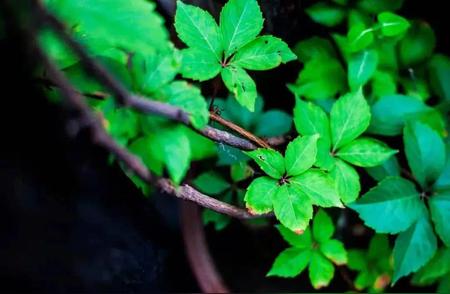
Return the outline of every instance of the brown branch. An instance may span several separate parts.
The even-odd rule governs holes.
[[[263,140],[259,138],[253,134],[239,126],[230,121],[227,120],[216,114],[212,112],[210,114],[210,119],[217,122],[222,125],[238,133],[242,136],[255,143],[261,147],[266,148],[271,148],[271,146]]]
[[[81,44],[76,41],[66,32],[65,27],[55,16],[48,12],[42,4],[36,4],[36,12],[43,22],[49,25],[73,51],[80,59],[81,64],[90,75],[94,77],[106,87],[110,91],[114,94],[115,99],[121,104],[139,111],[145,113],[155,114],[186,125],[192,128],[204,136],[209,138],[214,141],[232,146],[244,150],[253,150],[257,148],[252,142],[229,133],[207,126],[201,130],[193,128],[190,121],[190,114],[180,108],[174,106],[135,95],[130,94],[124,86],[118,81],[101,65],[89,56]]]
[[[86,126],[90,131],[91,137],[93,142],[107,150],[116,156],[118,160],[122,161],[129,169],[147,183],[154,184],[163,191],[184,200],[192,201],[203,207],[211,209],[219,213],[225,214],[229,216],[241,219],[246,219],[258,217],[263,217],[250,214],[245,209],[239,208],[203,194],[186,184],[177,188],[167,179],[154,177],[138,157],[116,143],[104,129],[98,117],[94,115],[88,105],[84,102],[84,98],[75,90],[67,79],[62,73],[39,47],[36,47],[36,53],[42,62],[53,82],[58,86],[61,93],[66,99],[69,105],[73,107],[78,113],[80,117],[81,125]],[[33,45],[37,46],[37,42]]]

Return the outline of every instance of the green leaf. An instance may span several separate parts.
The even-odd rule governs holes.
[[[160,90],[160,94],[163,98],[163,100],[169,104],[180,107],[189,113],[191,121],[194,127],[200,129],[204,127],[207,123],[209,119],[209,113],[206,101],[201,94],[200,89],[197,88],[183,81],[176,81],[164,87]]]
[[[289,143],[286,150],[285,157],[285,165],[288,176],[295,176],[300,174],[311,168],[316,160],[317,148],[317,141],[320,135],[316,134],[315,135],[299,137]]]
[[[328,240],[333,236],[335,229],[333,222],[330,216],[322,209],[320,209],[316,214],[314,217],[313,223],[312,227],[313,239],[319,243],[322,243]]]
[[[159,156],[163,158],[169,174],[175,184],[179,184],[186,174],[188,169],[189,169],[191,157],[191,152],[189,140],[181,128],[175,128],[171,129],[162,130],[158,133],[158,137],[156,141],[151,143],[159,147]]]
[[[163,158],[160,157],[158,151],[158,147],[152,143],[157,135],[147,135],[136,140],[129,146],[129,150],[134,154],[138,156],[149,169],[157,175],[161,176],[163,171]]]
[[[153,93],[164,85],[167,84],[173,80],[178,72],[181,62],[179,54],[176,50],[165,54],[151,54],[147,55],[137,54],[133,56],[132,67],[132,71],[135,78],[136,86],[138,90],[144,93]]]
[[[305,193],[303,193],[301,189],[293,185],[285,184],[278,187],[277,191],[272,196],[272,201],[276,218],[279,220],[282,225],[299,234],[303,232],[307,228],[312,217],[313,211],[311,201]]]
[[[330,168],[333,161],[330,154],[331,144],[329,121],[327,114],[318,106],[311,102],[305,102],[298,98],[296,98],[296,105],[294,109],[294,121],[297,131],[302,135],[310,135],[319,134],[320,136],[317,142],[317,166],[324,168]]]
[[[189,48],[181,50],[182,60],[181,73],[184,78],[189,78],[194,80],[203,81],[208,80],[213,78],[219,74],[222,68],[220,63],[215,56],[208,51],[198,48]]]
[[[199,134],[186,126],[187,127],[183,127],[183,131],[188,138],[190,143],[191,151],[191,156],[192,160],[201,160],[213,157],[217,155],[216,147],[215,143],[211,140]]]
[[[450,58],[444,55],[436,54],[431,59],[428,66],[429,67],[430,83],[434,92],[442,99],[446,100],[450,100]]]
[[[48,30],[43,30],[39,32],[38,39],[39,43],[45,51],[52,59],[56,63],[58,67],[62,69],[73,65],[78,62],[78,59],[71,51],[63,41],[59,39],[57,35],[53,31],[46,29]]]
[[[390,95],[379,98],[371,107],[372,114],[372,118],[369,130],[371,133],[389,136],[392,136],[401,134],[405,123],[409,119],[417,117],[420,112],[427,110],[427,106],[423,102],[416,98],[403,95]]]
[[[450,270],[450,248],[443,247],[438,250],[431,260],[414,275],[412,281],[412,285],[428,286],[435,283],[440,278],[447,274]]]
[[[346,16],[346,12],[344,8],[337,6],[333,5],[329,5],[322,2],[319,2],[309,7],[305,11],[315,22],[325,26],[331,27],[335,26],[339,24],[344,20]]]
[[[280,39],[270,35],[268,36],[260,36],[237,51],[237,52],[232,59],[231,63],[249,70],[266,70],[274,68],[278,66],[282,63],[286,63],[296,59],[295,54],[291,51],[286,43]]]
[[[443,277],[439,283],[437,290],[438,293],[449,293],[450,291],[450,277],[446,276],[444,277]]]
[[[356,200],[359,195],[361,189],[359,176],[356,170],[345,162],[341,160],[336,160],[334,168],[331,170],[330,175],[334,179],[338,193],[342,201],[346,204],[350,203]]]
[[[285,241],[292,246],[298,248],[302,249],[306,249],[311,248],[312,244],[312,240],[311,233],[310,229],[308,228],[301,234],[294,233],[294,232],[281,225],[276,226]]]
[[[294,85],[290,85],[290,90],[295,94],[299,96],[303,96],[309,99],[321,99],[334,97],[338,93],[344,91],[345,87],[345,79],[346,75],[344,70],[337,59],[323,56],[317,56],[306,63],[303,69],[300,71],[298,79]]]
[[[258,120],[255,127],[254,133],[259,136],[268,137],[280,136],[285,134],[289,132],[291,128],[292,124],[292,117],[286,113],[282,111],[276,110],[269,110],[261,115]]]
[[[230,174],[232,181],[236,183],[244,180],[252,176],[253,176],[253,169],[249,167],[246,163],[242,162],[234,164],[233,164],[230,169]]]
[[[270,149],[264,149],[260,148],[253,151],[244,152],[255,161],[260,167],[263,171],[273,178],[280,179],[283,175],[285,171],[285,165],[283,156],[278,152],[274,150]]]
[[[377,70],[373,75],[371,84],[372,92],[373,97],[377,98],[389,95],[394,95],[397,91],[397,85],[395,80],[394,75],[389,72],[385,71],[381,71]]]
[[[424,77],[418,76],[415,74],[414,70],[410,72],[409,77],[400,79],[401,86],[404,88],[404,91],[406,95],[414,97],[424,101],[428,100],[431,96],[431,95],[428,84]]]
[[[351,90],[355,91],[366,84],[374,74],[377,67],[378,61],[378,53],[374,50],[364,50],[352,56],[350,59],[348,67],[348,79]]]
[[[434,223],[436,232],[440,237],[446,246],[450,247],[450,224],[449,220],[450,212],[450,192],[448,191],[446,192],[442,192],[435,195],[431,196],[429,202],[429,206],[431,214],[431,217]]]
[[[434,255],[437,249],[437,241],[430,223],[427,214],[423,213],[421,217],[407,230],[399,235],[396,240],[393,252],[394,258],[394,269],[393,284],[395,284],[400,278],[418,270],[421,267],[427,263]]]
[[[356,277],[354,283],[356,289],[361,291],[362,290],[368,287],[372,286],[375,281],[376,277],[374,273],[369,271],[361,271]]]
[[[378,21],[381,27],[381,31],[384,36],[389,36],[387,37],[396,36],[402,34],[410,27],[410,23],[404,18],[400,16],[390,12],[383,12],[378,15]]]
[[[422,62],[429,58],[432,54],[436,44],[436,37],[433,30],[428,23],[423,22],[415,21],[412,26],[408,31],[405,37],[400,41],[399,48],[399,56],[401,61],[404,66],[412,66]]]
[[[370,26],[373,24],[373,20],[370,15],[363,11],[356,9],[351,9],[348,13],[348,27],[352,27],[359,24],[359,23],[363,23],[366,26]]]
[[[447,146],[447,158],[445,166],[443,171],[439,177],[436,181],[433,186],[433,190],[436,192],[441,191],[450,190],[450,153]]]
[[[404,179],[397,177],[387,177],[358,200],[348,206],[356,211],[367,226],[371,227],[378,233],[386,233],[395,234],[404,231],[414,223],[420,216],[424,207],[419,195],[415,188],[414,184]]]
[[[220,24],[225,52],[225,58],[227,58],[243,46],[253,40],[260,32],[263,26],[263,18],[258,4],[256,0],[229,0],[223,7],[220,16]]]
[[[315,289],[319,289],[328,286],[332,279],[334,275],[334,268],[333,264],[320,253],[317,251],[313,251],[311,258],[309,269],[309,274],[310,280],[312,284]]]
[[[390,249],[389,242],[387,235],[375,234],[372,238],[369,244],[368,253],[368,257],[372,260],[378,260],[382,257],[390,258],[389,257],[390,253]]]
[[[272,199],[274,194],[277,193],[278,187],[277,181],[271,178],[267,177],[260,177],[252,181],[252,182],[248,187],[245,196],[244,200],[249,211],[253,214],[260,214],[267,213],[272,211]]]
[[[331,42],[326,39],[315,36],[308,39],[300,41],[294,48],[294,52],[298,57],[299,61],[305,63],[317,57],[321,58],[325,57],[336,57],[336,53]]]
[[[362,167],[371,167],[376,166],[381,164],[388,159],[399,151],[390,148],[384,143],[378,140],[370,138],[358,138],[341,148],[336,155],[346,161],[354,165]]]
[[[214,195],[220,194],[229,188],[230,188],[230,184],[226,181],[218,174],[216,172],[210,171],[211,172],[206,172],[199,175],[193,182],[194,186],[204,193]]]
[[[336,150],[340,147],[349,143],[363,133],[369,125],[371,117],[369,106],[361,92],[346,94],[336,101],[332,108],[330,115],[331,134],[333,145],[333,150]]]
[[[380,181],[389,176],[400,176],[400,169],[398,161],[396,157],[397,156],[391,156],[391,157],[378,166],[367,168],[366,169],[369,175],[377,181]]]
[[[309,170],[298,176],[290,178],[289,180],[293,185],[297,185],[311,200],[313,204],[323,207],[342,207],[339,196],[335,188],[335,184],[330,175],[322,171],[316,170]]]
[[[320,250],[327,258],[331,260],[337,265],[342,265],[347,263],[347,253],[343,244],[343,243],[337,240],[331,239],[333,240],[328,240],[319,245]]]
[[[217,24],[213,17],[207,12],[195,6],[185,4],[181,1],[178,0],[175,18],[175,28],[180,39],[190,47],[199,49],[215,57],[219,61],[221,60],[222,50],[223,50],[220,32]]]
[[[230,222],[231,218],[226,215],[219,213],[216,212],[209,209],[204,209],[202,213],[202,220],[205,225],[207,225],[211,223],[213,224],[216,231],[220,231],[224,229]]]
[[[267,276],[275,276],[287,278],[290,277],[294,277],[300,274],[307,266],[310,260],[311,256],[311,251],[297,248],[289,248],[281,252],[278,256],[275,261],[270,270],[267,274]]]
[[[357,7],[371,14],[375,14],[380,13],[384,11],[395,11],[402,7],[404,0],[361,0],[357,2]]]
[[[374,37],[373,28],[367,28],[363,23],[359,23],[352,26],[347,34],[348,44],[350,51],[353,52],[359,51],[367,47],[373,43],[374,39]]]
[[[255,107],[254,112],[250,112],[247,108],[239,104],[235,98],[231,94],[225,101],[219,98],[214,99],[214,103],[218,108],[221,112],[222,117],[229,120],[242,127],[246,129],[251,130],[257,122],[263,112],[264,102],[263,97],[257,96],[255,103]]]
[[[223,69],[221,73],[224,82],[229,91],[233,93],[239,103],[253,113],[255,105],[255,101],[257,97],[256,87],[255,83],[245,70],[239,67],[229,66]]]
[[[355,249],[351,250],[348,250],[348,260],[347,265],[349,269],[357,271],[363,271],[367,269],[367,261],[366,254],[367,253],[362,250]]]
[[[404,131],[404,139],[405,151],[408,162],[412,172],[422,187],[426,187],[429,184],[433,183],[440,175],[444,169],[445,166],[446,156],[445,144],[439,135],[429,127],[419,122],[412,122],[407,124]]]
[[[88,47],[93,54],[101,53],[110,48],[121,48],[130,52],[151,53],[157,50],[167,50],[169,44],[168,39],[168,33],[164,26],[163,18],[155,12],[155,4],[147,1],[135,1],[131,2],[127,0],[105,1],[92,1],[45,0],[46,5],[50,11],[55,13],[60,19],[64,20],[67,28],[73,28],[73,32],[77,39]]]

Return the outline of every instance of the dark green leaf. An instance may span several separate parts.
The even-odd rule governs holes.
[[[402,5],[404,1],[405,0],[361,0],[357,2],[357,6],[361,9],[371,14],[375,14],[380,13],[384,11],[395,11],[399,9]]]
[[[416,190],[414,184],[404,179],[397,177],[387,177],[358,200],[349,206],[357,212],[366,225],[372,228],[379,233],[389,233],[393,234],[401,232],[405,230],[413,224],[420,216],[425,206],[420,199],[419,193]]]
[[[377,181],[380,181],[389,176],[400,176],[400,169],[398,161],[396,157],[397,156],[391,156],[391,157],[378,166],[367,168],[366,169],[369,175]]]
[[[207,172],[203,173],[196,178],[193,182],[194,186],[204,193],[214,195],[220,194],[229,188],[230,188],[230,184],[225,180],[218,174],[214,172],[210,171],[211,172]]]
[[[411,122],[406,125],[404,132],[404,137],[405,151],[411,171],[423,188],[436,180],[442,172],[445,166],[446,156],[446,152],[444,143],[440,136],[436,132],[426,125],[419,122]]]
[[[422,212],[422,216],[407,230],[399,235],[396,240],[393,252],[394,258],[394,269],[393,284],[395,284],[400,278],[418,270],[421,267],[427,263],[434,255],[437,249],[437,241],[427,215],[426,212]]]
[[[258,120],[256,124],[254,133],[259,136],[266,137],[272,137],[284,135],[290,131],[292,124],[292,117],[286,113],[282,111],[276,110],[269,110],[261,115]]]
[[[416,116],[421,112],[427,110],[427,106],[423,102],[416,98],[402,95],[391,95],[382,97],[372,105],[371,109],[372,113],[372,118],[369,130],[372,133],[383,135],[392,136],[401,134],[403,129],[404,124],[407,120]]]
[[[233,181],[234,182],[239,182],[244,180],[252,176],[254,172],[253,173],[253,169],[249,167],[246,163],[242,162],[234,164],[231,167],[230,174]]]
[[[371,85],[372,89],[372,94],[376,99],[383,96],[392,95],[396,93],[397,91],[397,87],[394,75],[389,72],[383,71],[376,71],[373,76],[372,79]]]
[[[432,88],[437,95],[442,99],[446,100],[450,100],[450,58],[443,55],[438,54],[434,55],[429,63],[429,67],[430,81]]]
[[[430,26],[430,25],[424,22],[415,21],[412,25],[405,37],[400,41],[399,50],[400,48],[400,59],[404,66],[412,66],[422,62],[429,58],[432,54],[436,44],[436,38],[434,32]]]
[[[333,5],[326,4],[323,2],[319,2],[306,9],[306,12],[315,22],[325,26],[332,27],[337,25],[341,23],[345,19],[346,13],[345,9],[341,7]]]
[[[445,247],[441,247],[436,253],[431,260],[414,275],[412,281],[413,285],[428,286],[437,282],[437,280],[447,274],[450,270],[450,249]]]
[[[429,206],[431,214],[431,217],[435,226],[436,233],[438,234],[446,246],[450,247],[450,224],[449,220],[450,214],[450,191],[445,192],[440,192],[435,195],[431,196],[429,202]]]
[[[336,53],[331,42],[329,40],[315,36],[314,37],[301,41],[295,46],[294,51],[298,58],[303,64],[314,58],[319,57],[336,57]]]
[[[343,147],[338,151],[336,155],[342,159],[354,165],[362,167],[371,167],[376,166],[381,164],[399,151],[390,148],[384,143],[378,140],[370,138],[358,138]]]

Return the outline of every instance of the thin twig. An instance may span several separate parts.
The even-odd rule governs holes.
[[[89,56],[85,49],[66,32],[65,27],[55,16],[48,12],[42,4],[37,4],[36,12],[43,22],[49,25],[75,53],[80,58],[80,62],[88,73],[100,82],[112,93],[119,103],[144,113],[149,113],[162,116],[168,119],[182,123],[194,129],[202,135],[211,139],[217,142],[226,144],[244,150],[253,150],[257,148],[252,142],[243,138],[240,138],[232,134],[208,126],[200,130],[193,128],[190,121],[190,114],[182,109],[171,105],[135,95],[130,94],[124,86],[118,81],[101,65]]]
[[[217,122],[222,125],[238,133],[242,136],[255,143],[261,147],[264,148],[271,148],[271,146],[263,140],[259,138],[255,135],[239,126],[230,121],[227,120],[216,114],[212,112],[210,114],[210,119]]]

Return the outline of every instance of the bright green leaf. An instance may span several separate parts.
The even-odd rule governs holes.
[[[377,99],[384,96],[391,95],[395,94],[397,91],[397,85],[395,80],[394,75],[389,72],[385,71],[376,71],[373,76],[371,82],[372,94],[375,99]]]
[[[444,143],[440,136],[436,132],[426,125],[419,122],[411,122],[405,127],[404,134],[405,153],[412,172],[422,187],[424,187],[433,182],[439,177],[445,166],[446,156],[446,152]]]
[[[221,54],[223,49],[218,25],[212,16],[207,12],[195,6],[185,4],[181,1],[178,0],[175,18],[175,28],[180,39],[190,47],[199,49],[215,57],[218,61],[221,60]]]
[[[281,252],[278,256],[269,272],[268,271],[267,276],[290,277],[294,277],[300,274],[307,266],[310,260],[311,251],[297,248],[289,248]]]
[[[295,46],[294,51],[298,58],[302,63],[305,63],[312,59],[316,57],[336,57],[336,53],[331,42],[327,39],[314,36],[314,37],[301,41]]]
[[[357,93],[350,93],[345,95],[335,102],[332,108],[330,115],[331,134],[333,145],[333,150],[336,150],[340,147],[349,143],[363,133],[369,125],[371,117],[370,108],[362,93],[358,91]]]
[[[283,175],[285,171],[285,165],[283,156],[278,152],[274,150],[270,149],[264,149],[260,148],[253,151],[244,152],[253,159],[260,167],[263,171],[273,178],[280,179]]]
[[[359,23],[352,26],[347,34],[348,44],[350,51],[353,52],[359,51],[367,47],[371,44],[372,44],[374,40],[374,36],[373,29],[371,28],[367,28],[363,23]]]
[[[371,167],[376,166],[381,164],[388,159],[397,152],[397,151],[390,148],[384,143],[378,140],[370,138],[358,138],[343,147],[338,151],[336,155],[342,159],[354,165],[362,167]]]
[[[399,35],[403,33],[408,29],[410,25],[408,21],[404,18],[400,16],[390,12],[383,12],[378,15],[378,21],[381,27],[381,31],[384,36],[389,36],[387,37],[395,36]]]
[[[400,278],[418,270],[418,269],[426,264],[434,255],[437,249],[437,241],[427,215],[424,212],[423,215],[407,230],[399,235],[396,240],[393,252],[394,258],[394,269],[393,284],[395,284]]]
[[[300,174],[311,168],[316,160],[317,148],[317,141],[320,135],[316,134],[315,135],[299,137],[289,143],[286,150],[285,157],[285,165],[288,176],[295,176]]]
[[[334,268],[333,264],[320,253],[318,251],[314,251],[312,254],[309,269],[309,274],[310,280],[312,284],[315,289],[319,289],[328,286],[332,279],[334,275]]]
[[[322,209],[320,209],[316,214],[314,217],[312,228],[313,238],[316,242],[322,243],[328,240],[333,236],[335,229],[333,222],[330,216]]]
[[[306,249],[311,248],[312,244],[312,238],[310,229],[308,227],[302,234],[298,234],[287,228],[281,225],[277,225],[276,227],[282,236],[284,240],[290,244],[292,246],[297,248]]]
[[[260,32],[263,26],[263,18],[258,4],[256,0],[229,0],[223,7],[220,16],[220,27],[222,35],[225,52],[225,58],[227,58],[243,46],[252,41]]]
[[[268,36],[260,36],[240,49],[238,51],[234,56],[231,63],[249,70],[266,70],[274,68],[278,66],[282,63],[286,63],[296,59],[295,54],[291,51],[286,43],[280,39],[270,35]]]
[[[134,141],[129,147],[130,151],[134,154],[137,155],[150,170],[160,176],[162,175],[163,167],[163,158],[159,157],[159,152],[157,152],[157,146],[151,142],[155,140],[155,135],[147,135]]]
[[[320,250],[327,258],[331,260],[337,265],[342,265],[347,263],[347,253],[343,244],[343,243],[337,240],[331,239],[333,240],[328,240],[323,243],[319,245]]]
[[[348,79],[350,87],[353,92],[357,90],[368,82],[375,72],[378,62],[378,53],[374,50],[365,50],[353,55],[350,59],[348,67]]]
[[[189,78],[194,80],[203,81],[211,79],[218,75],[222,68],[221,64],[214,55],[207,51],[203,49],[199,48],[188,48],[181,51],[182,59],[181,73],[184,78]]]
[[[395,234],[404,231],[414,223],[420,216],[425,206],[420,199],[419,193],[416,190],[414,184],[404,179],[397,177],[387,177],[358,200],[349,206],[357,212],[366,225],[372,228],[378,233],[388,233]]]
[[[282,225],[297,233],[303,233],[308,226],[313,214],[312,204],[311,201],[305,193],[303,193],[301,189],[293,185],[285,184],[278,187],[277,191],[272,194],[272,201],[276,218],[279,220]]]
[[[277,193],[278,187],[277,181],[271,178],[267,177],[260,177],[252,181],[252,182],[248,187],[245,196],[244,200],[249,211],[254,214],[260,214],[267,213],[272,211],[272,202],[273,194]]]
[[[298,176],[290,178],[289,181],[293,184],[298,186],[311,200],[313,204],[323,207],[342,207],[339,196],[336,190],[334,182],[330,175],[322,171],[316,170],[309,170]]]
[[[239,67],[229,66],[223,69],[221,73],[223,81],[230,92],[233,93],[239,103],[253,113],[255,105],[255,101],[257,97],[256,87],[255,83],[245,70]]]
[[[361,189],[359,176],[356,170],[351,166],[341,160],[336,160],[334,168],[330,172],[331,177],[334,179],[338,193],[342,201],[346,204],[350,203],[356,200],[358,196]]]

